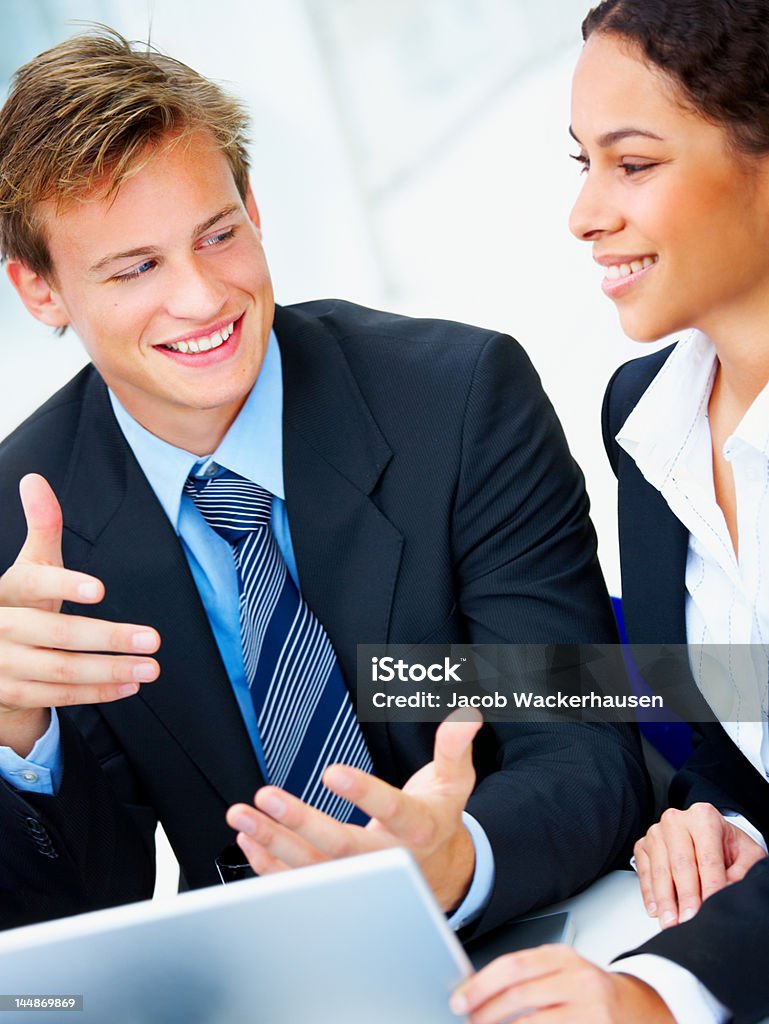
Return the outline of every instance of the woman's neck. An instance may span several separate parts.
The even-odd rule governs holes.
[[[751,324],[729,325],[728,331],[721,325],[706,332],[715,345],[719,366],[714,391],[715,401],[726,410],[737,416],[736,425],[769,380],[769,319],[762,318],[759,328],[755,326],[755,321]]]

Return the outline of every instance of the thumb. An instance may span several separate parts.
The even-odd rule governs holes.
[[[447,717],[439,726],[435,734],[434,751],[434,762],[436,773],[445,780],[473,784],[475,776],[472,757],[472,747],[474,739],[483,724],[482,717],[477,713],[463,709]]]
[[[733,882],[741,882],[750,869],[767,855],[757,843],[752,843],[740,845],[733,860],[726,870],[726,881],[729,886]]]
[[[41,564],[59,566],[63,565],[61,546],[63,519],[61,509],[55,494],[46,480],[38,474],[27,474],[20,482],[19,489],[27,526],[27,537],[16,560]]]

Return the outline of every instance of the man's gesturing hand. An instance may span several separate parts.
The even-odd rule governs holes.
[[[472,760],[472,743],[482,721],[457,721],[449,718],[440,725],[435,736],[434,759],[411,777],[401,791],[368,774],[344,765],[331,765],[323,775],[327,788],[358,806],[372,820],[364,827],[340,823],[274,786],[265,786],[257,792],[254,807],[239,803],[228,810],[227,821],[239,833],[237,840],[258,875],[395,846],[406,847],[417,860],[441,907],[447,911],[458,905],[467,893],[474,872],[474,849],[472,840],[462,821],[462,812],[476,780]]]
[[[45,478],[31,473],[23,478],[19,487],[27,525],[27,537],[15,562],[0,579],[0,744],[13,746],[23,757],[48,726],[48,707],[110,701],[135,693],[141,683],[155,679],[160,671],[156,661],[145,656],[157,650],[160,640],[155,630],[147,627],[61,614],[62,601],[93,605],[104,598],[104,585],[94,577],[62,567],[62,510]]]
[[[732,824],[711,804],[697,803],[685,811],[667,809],[660,819],[635,846],[636,866],[647,912],[660,920],[662,927],[669,927],[694,916],[704,899],[728,885],[743,878],[750,868],[766,855],[764,850],[742,830]]]

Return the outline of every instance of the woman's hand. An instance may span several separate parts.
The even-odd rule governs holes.
[[[691,919],[699,909],[703,900],[731,883],[741,880],[754,864],[766,856],[765,851],[741,829],[731,823],[711,804],[697,803],[685,811],[667,809],[660,819],[634,847],[636,866],[646,909],[650,916],[658,918],[663,929]]]

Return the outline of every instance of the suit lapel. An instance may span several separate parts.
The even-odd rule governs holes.
[[[653,690],[664,697],[668,708],[688,722],[712,722],[715,716],[698,689],[690,670],[687,647],[685,608],[686,604],[685,576],[688,547],[688,531],[673,513],[659,491],[647,482],[632,459],[623,451],[620,455],[619,491],[619,522],[622,545],[623,613],[634,659]]]
[[[174,531],[119,430],[103,382],[94,374],[87,392],[69,474],[61,496],[67,531],[66,546],[74,554],[73,564],[101,578],[106,588],[105,600],[92,613],[109,620],[152,624],[159,632],[163,643],[158,655],[162,670],[159,680],[142,688],[135,701],[141,701],[147,713],[154,714],[229,804],[262,784],[257,762],[185,556]],[[101,712],[129,749],[141,746],[141,738],[125,732],[135,729],[135,716],[125,715],[120,703],[102,706]],[[98,499],[85,503],[82,495],[99,495]]]
[[[403,543],[401,534],[384,516],[370,497],[392,455],[362,396],[336,341],[326,333],[315,317],[304,318],[296,310],[278,310],[276,328],[281,349],[284,383],[284,469],[287,507],[302,592],[331,637],[348,680],[355,680],[356,644],[387,642],[393,596]]]
[[[281,350],[284,390],[284,477],[287,508],[302,593],[329,634],[354,701],[358,643],[384,643],[388,640],[393,599],[404,537],[384,516],[371,496],[393,454],[373,418],[335,338],[316,316],[307,316],[298,309],[277,309],[276,332]],[[392,757],[386,724],[374,723],[362,727],[379,774],[385,774]]]
[[[635,643],[686,644],[685,613],[685,573],[689,533],[671,510],[662,495],[645,480],[631,458],[621,451],[619,482],[619,520],[622,550],[623,610],[629,636]]]

